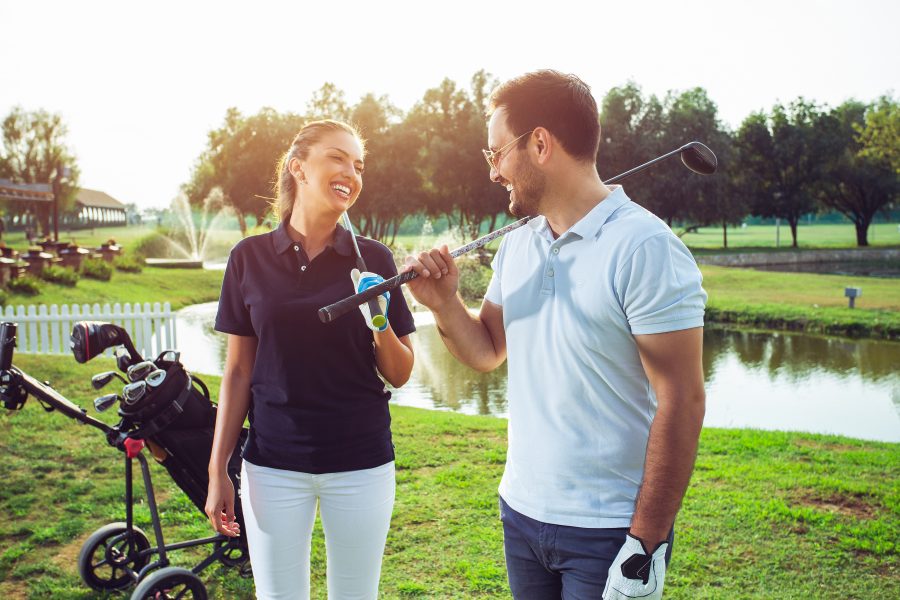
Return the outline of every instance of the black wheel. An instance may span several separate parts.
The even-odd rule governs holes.
[[[136,527],[132,527],[132,536],[128,535],[126,523],[118,522],[101,527],[88,538],[81,548],[78,559],[78,568],[83,581],[91,588],[98,591],[123,589],[133,584],[137,578],[132,576],[149,562],[149,555],[138,556],[140,552],[149,549],[150,543],[145,533]]]
[[[131,600],[207,600],[207,594],[205,586],[199,578],[192,571],[179,567],[166,567],[150,574],[141,580],[131,596]]]
[[[248,554],[245,548],[240,545],[230,545],[233,543],[225,541],[219,544],[217,548],[218,550],[222,546],[229,546],[223,553],[219,560],[223,565],[230,568],[240,566],[248,560]]]

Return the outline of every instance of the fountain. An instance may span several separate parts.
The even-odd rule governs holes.
[[[215,251],[211,244],[214,233],[220,230],[224,220],[233,214],[233,210],[225,204],[221,188],[215,187],[204,200],[199,217],[199,222],[195,222],[195,217],[193,209],[184,193],[179,193],[173,200],[170,207],[173,222],[168,235],[163,236],[167,246],[167,257],[153,258],[146,259],[148,265],[157,266],[167,266],[183,268],[202,268],[205,261],[215,257],[210,253]]]

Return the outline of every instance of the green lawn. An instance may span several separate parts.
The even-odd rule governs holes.
[[[798,246],[802,249],[825,248],[846,248],[857,247],[855,229],[852,224],[822,224],[802,225],[798,225]],[[728,251],[737,251],[751,249],[776,249],[776,227],[772,225],[752,225],[745,228],[728,228]],[[723,249],[723,235],[721,227],[702,227],[695,233],[684,234],[681,239],[692,249],[717,250]],[[868,240],[870,246],[878,247],[887,246],[900,246],[900,225],[893,223],[881,223],[870,226]],[[792,242],[790,228],[783,224],[780,228],[780,249],[790,249]],[[675,232],[680,230],[675,226]]]
[[[666,599],[797,599],[900,598],[900,444],[865,442],[841,437],[759,431],[710,429],[703,432],[695,474],[678,521],[674,555],[667,578]],[[498,419],[392,406],[397,462],[397,499],[383,567],[382,597],[389,599],[426,598],[508,598],[496,490],[505,459],[506,421]],[[0,598],[88,599],[96,597],[80,580],[74,562],[83,540],[102,524],[123,519],[121,458],[95,430],[79,425],[56,413],[45,413],[33,399],[18,414],[0,410],[0,508],[5,518],[0,523]],[[79,366],[69,357],[18,356],[15,364],[39,379],[50,379],[57,389],[85,407],[96,394],[89,386],[90,374],[113,367],[107,358]],[[157,466],[153,471],[162,503],[164,531],[171,541],[207,534],[205,518]],[[201,574],[215,599],[252,598],[251,583],[232,572],[214,567]],[[313,598],[324,599],[324,546],[317,526],[313,552]],[[142,496],[138,496],[137,519],[140,526],[149,531],[149,514]],[[218,378],[207,377],[211,389],[217,389]],[[185,565],[185,556],[173,553],[173,560]]]

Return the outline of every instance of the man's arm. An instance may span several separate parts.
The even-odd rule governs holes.
[[[702,366],[702,327],[659,334],[635,336],[641,360],[658,402],[657,412],[650,430],[643,477],[630,530],[632,534],[645,542],[647,552],[652,552],[658,543],[666,539],[673,525],[692,473],[705,411],[705,396]]]
[[[433,312],[438,330],[449,351],[461,362],[474,369],[485,372],[490,371],[502,364],[506,357],[506,346],[502,307],[485,300],[477,316],[468,311],[457,291],[459,271],[446,245],[440,248],[421,253],[417,258],[407,257],[406,265],[418,273],[419,277],[409,281],[407,287],[415,299]]]

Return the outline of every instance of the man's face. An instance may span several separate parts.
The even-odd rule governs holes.
[[[500,154],[495,156],[490,175],[491,180],[505,187],[510,193],[510,213],[518,217],[540,214],[540,203],[546,187],[546,176],[533,164],[527,151],[532,143],[529,136],[525,136],[522,141],[528,143],[522,148],[518,142],[508,147]],[[512,142],[517,136],[507,125],[505,108],[501,107],[492,114],[488,124],[488,141],[490,149],[497,150]]]

